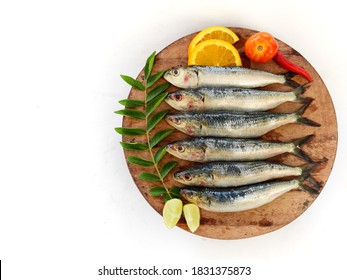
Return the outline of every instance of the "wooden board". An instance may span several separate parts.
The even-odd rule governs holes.
[[[288,124],[272,131],[261,137],[265,139],[283,141],[289,141],[311,134],[315,134],[314,139],[302,148],[313,160],[318,161],[327,158],[327,162],[322,164],[312,173],[313,177],[325,186],[334,162],[337,144],[337,125],[335,113],[331,98],[327,89],[319,75],[306,59],[291,47],[278,40],[280,50],[292,61],[306,69],[312,75],[313,81],[304,95],[315,99],[303,115],[321,124],[321,127],[313,127],[296,124]],[[222,239],[240,239],[264,234],[280,228],[291,222],[303,213],[313,202],[317,196],[312,196],[306,192],[298,190],[292,190],[269,204],[252,210],[234,213],[217,213],[201,210],[201,225],[195,234],[211,238]],[[196,33],[184,37],[169,45],[158,54],[155,61],[154,72],[182,65],[187,65],[187,47]],[[241,39],[234,46],[239,50],[244,67],[267,70],[276,73],[283,73],[287,71],[273,62],[262,64],[251,63],[245,56],[243,47],[247,38],[257,31],[238,28],[231,28]],[[152,182],[142,181],[137,178],[140,173],[146,171],[155,171],[151,168],[128,164],[131,175],[143,196],[160,215],[164,204],[162,198],[152,197],[149,193],[149,189],[153,186]],[[291,165],[301,165],[305,162],[291,154],[285,154],[274,158],[270,160]],[[177,160],[179,163],[172,173],[183,167],[197,164],[175,158],[168,153],[162,161],[162,165],[168,161]],[[271,111],[278,112],[293,112],[303,104],[286,103]],[[160,146],[165,145],[170,142],[190,137],[180,132],[176,131],[163,141]],[[123,127],[145,127],[145,122],[123,117]],[[125,156],[136,155],[149,159],[148,151],[124,151]],[[132,89],[128,98],[143,100],[143,93]],[[152,136],[158,130],[173,128],[163,120],[151,133]],[[145,137],[139,137],[123,136],[123,141],[134,141],[145,142]],[[279,85],[272,85],[265,88],[275,90],[291,90],[287,86]],[[183,186],[172,179],[172,174],[167,177],[167,186]],[[183,217],[178,224],[180,228],[189,231]],[[169,109],[173,110],[164,101],[157,110]],[[307,83],[304,78],[297,76],[293,79],[301,84]],[[169,93],[178,88],[170,86]],[[140,72],[139,80],[144,72]],[[159,83],[165,82],[162,78]]]

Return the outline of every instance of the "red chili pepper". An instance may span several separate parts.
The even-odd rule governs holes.
[[[282,52],[278,51],[274,57],[273,60],[278,64],[284,68],[291,71],[296,73],[302,76],[308,80],[310,83],[312,80],[312,79],[310,75],[307,71],[290,61],[284,56]]]

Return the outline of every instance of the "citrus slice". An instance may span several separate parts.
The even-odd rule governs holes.
[[[163,209],[163,217],[165,225],[170,229],[174,227],[176,225],[180,218],[182,213],[182,208],[183,204],[181,200],[179,199],[171,199],[166,202]]]
[[[183,206],[183,211],[186,222],[191,232],[195,232],[198,228],[200,225],[200,211],[198,206],[194,204],[187,204]]]
[[[188,65],[194,65],[217,66],[241,66],[242,64],[240,56],[237,50],[234,46],[227,42],[220,40],[214,39],[210,39],[212,40],[207,40],[202,42],[195,47],[188,59]]]
[[[217,39],[225,41],[231,44],[233,44],[239,40],[238,36],[231,30],[228,28],[221,26],[212,26],[210,27],[205,29],[198,33],[192,40],[189,46],[188,51],[188,57],[196,46],[200,43],[207,40],[213,39]]]

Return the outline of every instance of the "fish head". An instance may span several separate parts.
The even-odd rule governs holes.
[[[169,70],[165,72],[164,76],[163,76],[165,80],[177,87],[182,88],[196,88],[198,85],[198,71],[193,67],[177,67],[179,68],[174,68]]]
[[[197,143],[194,141],[176,141],[178,142],[171,143],[166,146],[166,151],[175,156],[182,159],[191,161],[195,161],[199,162],[204,161],[205,157],[205,155],[206,147],[204,143]]]
[[[176,114],[168,114],[165,118],[166,121],[172,126],[186,134],[191,135],[198,135],[202,128],[200,121],[196,118],[191,117],[189,114],[185,113],[180,113]]]
[[[165,100],[169,105],[177,110],[182,111],[198,110],[202,110],[203,108],[204,102],[204,98],[203,94],[197,92],[193,92],[188,90],[181,90],[183,91],[179,91],[173,92],[169,94],[168,95]]]
[[[211,185],[213,180],[213,176],[209,171],[205,171],[201,169],[193,169],[195,168],[181,171],[174,173],[174,179],[179,182],[186,185],[201,186]]]
[[[180,195],[185,199],[190,202],[195,204],[199,206],[201,204],[209,204],[209,198],[201,192],[201,187],[183,187],[182,189],[181,187]]]

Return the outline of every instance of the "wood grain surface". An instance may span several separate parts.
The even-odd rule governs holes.
[[[288,124],[272,131],[260,138],[264,139],[282,141],[289,141],[311,134],[315,134],[313,140],[303,146],[303,150],[315,161],[319,161],[325,158],[327,161],[321,164],[311,175],[325,186],[334,162],[337,145],[337,125],[335,113],[332,101],[328,91],[320,76],[305,58],[292,48],[279,40],[279,48],[290,60],[306,69],[314,79],[303,96],[315,98],[303,115],[322,125],[318,127],[313,127],[297,124]],[[252,210],[234,213],[217,213],[201,210],[201,226],[194,234],[206,237],[218,239],[240,239],[264,234],[283,227],[298,217],[313,203],[317,196],[313,196],[304,191],[298,190],[292,190],[270,203],[261,207]],[[190,41],[197,33],[186,36],[170,44],[157,55],[154,66],[153,73],[165,69],[187,64],[187,51]],[[152,182],[143,181],[138,179],[139,174],[145,171],[155,172],[154,167],[142,167],[128,163],[129,170],[140,192],[152,207],[160,214],[164,205],[162,197],[152,197],[149,193],[150,188],[154,186]],[[234,46],[239,50],[244,67],[265,70],[275,73],[283,73],[287,71],[271,61],[265,64],[258,64],[250,62],[245,56],[243,47],[247,38],[257,31],[239,28],[230,28],[241,38]],[[172,173],[182,168],[197,164],[175,158],[168,153],[162,160],[161,165],[169,161],[175,160],[179,162],[178,166],[166,177],[168,186],[183,186],[172,179]],[[306,163],[292,154],[284,154],[270,159],[271,161],[280,162],[294,166]],[[293,112],[303,105],[298,103],[286,103],[270,111],[279,112]],[[170,142],[190,137],[180,132],[176,131],[158,145],[163,146]],[[145,122],[123,117],[123,127],[136,127],[145,128]],[[125,156],[135,155],[149,159],[148,151],[124,151]],[[154,135],[159,130],[173,128],[163,120],[150,134]],[[142,92],[132,89],[128,98],[144,100]],[[145,142],[145,137],[123,136],[123,141],[132,141]],[[272,85],[264,88],[266,89],[288,91],[289,87],[282,85]],[[173,113],[173,109],[164,102],[155,110],[158,111],[169,108]],[[189,231],[183,217],[178,224],[179,228]],[[307,80],[297,75],[294,80],[301,84],[305,84]],[[171,92],[178,89],[172,86],[167,90]],[[142,70],[137,78],[141,80]],[[162,78],[157,84],[165,82]]]

